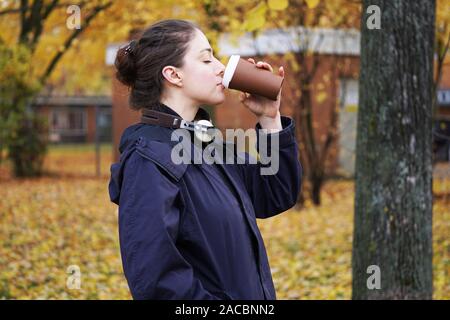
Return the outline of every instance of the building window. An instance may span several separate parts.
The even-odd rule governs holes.
[[[55,141],[84,141],[87,131],[87,120],[86,111],[84,108],[74,107],[55,107],[51,112],[50,140]]]

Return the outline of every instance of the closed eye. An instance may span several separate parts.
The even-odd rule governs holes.
[[[204,61],[204,63],[211,63],[213,61]]]

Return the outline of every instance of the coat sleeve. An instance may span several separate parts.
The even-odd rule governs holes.
[[[256,163],[249,160],[257,161],[245,152],[245,164],[239,165],[240,171],[243,178],[246,189],[250,197],[255,210],[255,214],[257,218],[267,218],[276,215],[289,209],[294,206],[297,201],[302,185],[302,167],[298,155],[298,145],[295,136],[295,124],[293,119],[285,116],[281,116],[281,120],[283,129],[276,133],[265,133],[258,122],[255,127],[257,140],[256,149],[260,157]],[[267,148],[263,148],[264,144],[263,140],[267,141]],[[262,174],[263,167],[269,174]],[[266,159],[272,159],[268,165]],[[278,153],[278,161],[276,159],[275,154]],[[276,141],[278,137],[278,149]],[[278,166],[274,163],[278,162]]]
[[[204,299],[220,299],[207,291],[195,276],[192,267],[182,256],[176,246],[176,241],[179,230],[180,219],[179,190],[176,182],[172,181],[161,172],[155,163],[135,153],[127,162],[125,166],[120,198],[119,213],[119,229],[120,247],[124,272],[132,295],[134,299],[181,299],[185,300]]]

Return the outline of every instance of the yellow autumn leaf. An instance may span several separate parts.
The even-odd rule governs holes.
[[[318,93],[316,97],[316,101],[319,103],[321,103],[326,100],[327,96],[327,93],[323,91],[319,93]]]
[[[249,12],[248,17],[244,24],[246,30],[249,31],[254,31],[262,28],[264,25],[266,21],[265,14],[266,16],[267,7],[264,2],[259,4]]]
[[[309,9],[314,9],[319,4],[320,0],[305,0],[306,3]]]
[[[287,8],[288,6],[288,0],[269,0],[268,3],[269,8],[273,10],[283,10]]]

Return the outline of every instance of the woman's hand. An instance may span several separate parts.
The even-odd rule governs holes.
[[[282,129],[279,109],[281,100],[281,88],[276,101],[257,95],[244,92],[241,93],[239,97],[240,101],[253,113],[257,116],[262,128],[273,129],[272,131],[278,131]],[[273,69],[271,65],[265,62],[260,61],[255,65],[259,68],[267,69],[273,73]],[[284,67],[279,67],[278,74],[283,77],[285,76]],[[255,60],[249,57],[248,61],[255,64]]]

